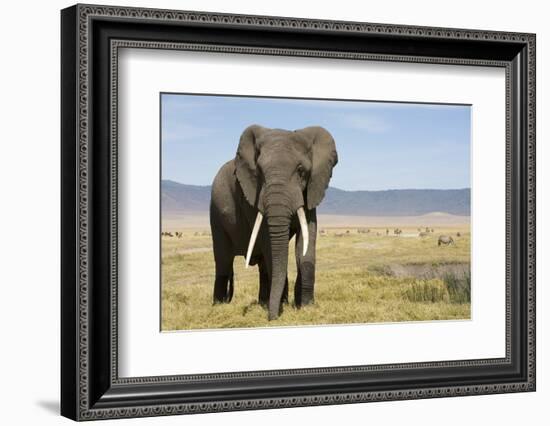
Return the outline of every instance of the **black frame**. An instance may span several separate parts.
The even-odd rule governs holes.
[[[62,220],[61,341],[61,414],[75,420],[253,409],[511,392],[535,390],[535,35],[531,34],[300,19],[82,5],[76,5],[61,12],[61,101]],[[353,60],[373,60],[494,66],[506,68],[507,81],[507,210],[506,249],[507,301],[507,349],[505,358],[370,366],[350,366],[313,369],[211,374],[207,375],[118,378],[117,367],[116,204],[117,200],[116,135],[117,51],[122,47],[227,51],[240,54],[291,55],[339,58]]]

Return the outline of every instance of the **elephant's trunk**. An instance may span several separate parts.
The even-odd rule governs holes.
[[[289,239],[289,232],[290,218],[285,219],[279,217],[271,218],[268,215],[268,230],[271,242],[272,276],[268,310],[269,309],[268,317],[270,321],[279,317],[282,296],[284,289],[287,276]]]
[[[287,276],[288,260],[289,238],[290,219],[293,213],[292,205],[287,186],[270,180],[266,186],[266,193],[265,202],[267,225],[271,248],[271,284],[268,308],[268,317],[270,321],[279,317],[282,295],[284,291]]]

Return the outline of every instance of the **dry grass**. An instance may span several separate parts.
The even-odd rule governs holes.
[[[170,230],[180,230],[184,234],[181,239],[166,237],[162,238],[162,330],[173,330],[236,327],[252,327],[435,320],[470,319],[469,284],[445,271],[448,265],[470,265],[470,234],[468,224],[447,225],[424,237],[419,237],[416,223],[414,227],[400,227],[404,231],[399,238],[391,234],[386,236],[386,227],[370,228],[370,233],[358,233],[358,228],[333,227],[325,229],[326,235],[318,235],[315,304],[301,309],[293,307],[293,284],[296,273],[294,258],[294,241],[292,241],[289,258],[290,303],[284,306],[284,312],[278,320],[267,322],[267,312],[257,304],[258,276],[256,267],[244,270],[244,258],[235,258],[235,292],[231,304],[212,306],[212,297],[214,278],[214,262],[207,228],[179,228],[172,226]],[[390,273],[404,266],[416,270],[410,265],[418,265],[423,272],[434,270],[437,276],[426,278]],[[437,237],[442,234],[453,235],[456,245],[437,247]]]

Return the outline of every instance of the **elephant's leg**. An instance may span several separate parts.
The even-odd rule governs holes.
[[[221,263],[216,262],[216,274],[214,288],[213,303],[228,303],[232,300],[234,288],[234,276],[232,264],[233,262],[233,257],[230,257],[231,261],[230,264],[225,262]]]
[[[265,262],[265,259],[263,259],[258,263],[259,271],[259,293],[258,298],[259,304],[263,306],[267,306],[269,301],[270,287],[270,282],[268,268]]]
[[[302,304],[302,280],[299,263],[298,259],[298,255],[296,253],[297,275],[294,290],[294,298],[296,307],[300,307]]]
[[[215,278],[213,298],[213,303],[228,303],[232,300],[234,285],[234,281],[233,266],[234,254],[231,242],[228,236],[222,232],[216,232],[214,226],[212,230],[213,242],[213,247],[215,263]]]
[[[316,209],[306,212],[306,217],[308,225],[309,242],[307,252],[303,256],[303,236],[301,230],[298,230],[296,241],[296,252],[297,276],[295,287],[295,303],[297,307],[313,303],[314,299],[315,270],[316,254],[316,236],[317,232]]]

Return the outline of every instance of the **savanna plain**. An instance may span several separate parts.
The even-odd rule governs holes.
[[[215,272],[208,216],[177,216],[163,217],[161,244],[161,331],[280,326],[447,320],[462,320],[470,318],[471,283],[470,268],[470,217],[433,213],[428,215],[405,217],[364,217],[319,215],[318,222],[315,303],[298,309],[293,304],[293,291],[296,269],[294,258],[294,238],[290,242],[288,275],[289,279],[289,302],[283,306],[283,313],[276,321],[268,321],[265,309],[258,304],[259,277],[256,265],[245,269],[243,256],[234,260],[235,289],[232,301],[227,304],[211,304]],[[452,237],[453,244],[438,244],[440,236]]]

